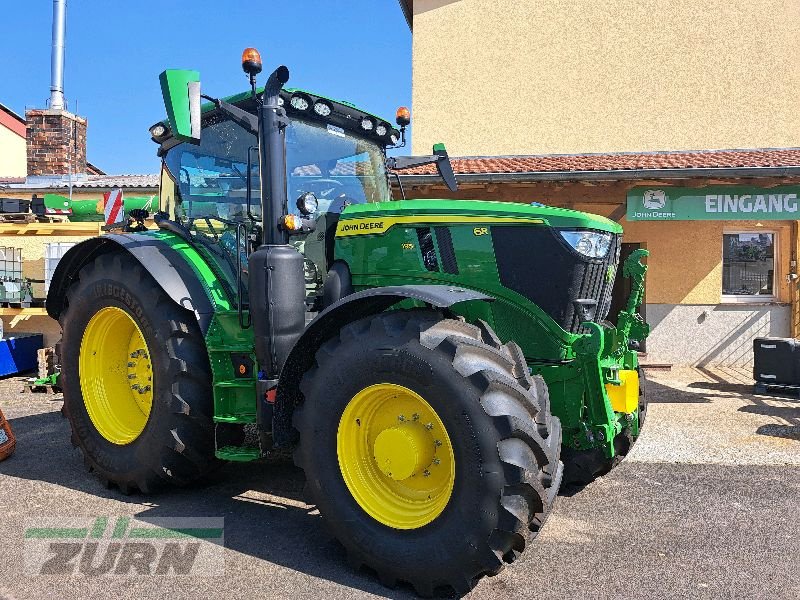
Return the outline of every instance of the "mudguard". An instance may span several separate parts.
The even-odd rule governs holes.
[[[69,250],[60,261],[53,275],[46,302],[48,315],[57,320],[65,306],[66,292],[83,267],[98,256],[105,253],[122,250],[132,255],[155,280],[169,297],[180,306],[195,313],[202,331],[204,335],[214,313],[214,306],[204,287],[184,257],[178,252],[162,241],[151,236],[133,233],[126,234],[108,234],[81,242]]]
[[[304,373],[312,366],[317,349],[345,325],[364,317],[382,312],[401,301],[409,299],[419,301],[436,308],[447,308],[464,301],[494,301],[493,297],[470,289],[445,285],[406,285],[372,288],[346,296],[325,309],[307,326],[303,334],[292,349],[284,366],[278,386],[275,410],[273,420],[273,434],[276,445],[281,446],[292,442],[293,430],[291,426],[291,417],[295,404],[302,400],[299,391],[299,383]]]

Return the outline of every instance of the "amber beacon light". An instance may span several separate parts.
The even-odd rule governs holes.
[[[399,126],[404,127],[408,126],[410,124],[411,118],[410,112],[408,108],[402,106],[397,109],[396,114],[396,122]]]
[[[262,60],[260,54],[256,48],[248,47],[242,52],[242,67],[245,72],[251,76],[260,73],[262,69]]]

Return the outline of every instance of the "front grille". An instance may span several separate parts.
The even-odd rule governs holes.
[[[610,308],[612,291],[621,245],[621,235],[615,236],[606,259],[587,259],[570,248],[555,229],[539,226],[499,226],[492,228],[491,232],[501,285],[521,294],[539,306],[565,330],[575,333],[586,332],[579,324],[586,321],[600,322],[606,318]]]

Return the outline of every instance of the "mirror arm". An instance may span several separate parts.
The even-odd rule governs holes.
[[[430,155],[428,156],[401,156],[388,158],[386,162],[388,168],[392,170],[401,170],[434,163],[435,163],[447,157],[436,155]]]
[[[444,181],[450,191],[455,192],[458,190],[457,183],[449,158],[443,146],[437,145],[434,148],[435,155],[426,156],[402,156],[387,158],[386,165],[388,169],[394,171],[406,169],[429,164],[436,164],[437,170],[440,176]]]
[[[258,132],[258,120],[257,116],[224,101],[204,95],[200,96],[210,101],[220,110],[232,120],[256,136]]]

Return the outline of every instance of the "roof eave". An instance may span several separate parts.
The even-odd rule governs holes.
[[[413,0],[399,0],[399,3],[404,16],[410,30],[413,32]]]
[[[749,178],[800,177],[800,166],[784,167],[688,168],[604,170],[578,171],[541,171],[510,173],[455,173],[459,183],[519,183],[549,181],[610,181],[652,179],[724,178]],[[426,175],[400,174],[403,184],[418,185],[434,185],[442,182],[441,178],[436,174]]]

